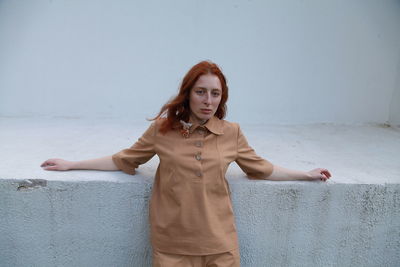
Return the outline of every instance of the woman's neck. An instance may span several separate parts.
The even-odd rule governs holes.
[[[202,120],[198,118],[192,114],[190,116],[190,120],[194,122],[196,122],[200,125],[205,125],[203,124],[207,123],[208,120]]]

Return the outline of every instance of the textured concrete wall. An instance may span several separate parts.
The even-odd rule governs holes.
[[[298,182],[284,182],[256,181],[233,178],[230,182],[240,242],[242,266],[397,266],[400,261],[400,188],[398,184],[351,185]],[[114,182],[96,181],[88,182],[5,180],[0,180],[0,266],[151,266],[151,249],[149,245],[148,202],[152,184],[142,180],[140,176],[129,182]]]
[[[348,185],[340,184],[328,185],[300,183],[272,184],[265,182],[244,184],[239,182],[233,184],[233,197],[241,241],[242,262],[244,266],[397,266],[400,261],[400,185]]]
[[[31,187],[14,180],[2,180],[0,186],[0,223],[0,266],[130,266],[150,266],[151,254],[148,239],[147,209],[150,184],[91,182],[51,182]]]
[[[237,165],[232,164],[227,173],[230,185],[240,240],[243,267],[281,266],[398,266],[400,257],[400,131],[394,128],[378,126],[351,126],[318,124],[293,126],[253,125],[242,125],[242,129],[257,153],[275,164],[296,170],[308,170],[318,167],[327,167],[334,175],[328,183],[316,182],[283,182],[255,181],[246,179]],[[158,160],[154,158],[138,169],[138,174],[133,176],[117,171],[98,171],[80,170],[64,172],[44,172],[39,166],[45,159],[56,157],[72,160],[80,160],[108,155],[130,146],[148,126],[125,121],[109,120],[90,121],[66,119],[43,120],[26,118],[22,119],[0,118],[0,266],[39,266],[43,267],[64,266],[149,266],[151,253],[148,224],[148,201]]]
[[[362,123],[368,122],[383,123],[388,122],[390,103],[398,74],[396,70],[400,54],[400,3],[396,0],[341,0],[333,1],[295,0],[291,1],[237,0],[202,1],[192,0],[155,1],[109,1],[38,0],[34,1],[0,1],[0,116],[126,117],[138,120],[155,115],[170,96],[176,93],[180,80],[192,64],[204,59],[212,59],[221,65],[227,76],[230,87],[229,119],[237,122],[294,124],[319,122]]]

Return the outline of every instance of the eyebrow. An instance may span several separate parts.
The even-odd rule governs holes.
[[[222,89],[217,88],[213,88],[209,90],[214,90],[222,91]],[[201,89],[208,90],[207,88],[203,87],[197,87],[195,88]]]

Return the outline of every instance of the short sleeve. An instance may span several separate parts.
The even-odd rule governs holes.
[[[257,179],[264,179],[268,177],[272,173],[273,169],[273,164],[257,155],[252,147],[250,147],[247,141],[240,128],[238,126],[237,149],[237,155],[236,162],[239,166],[250,178]]]
[[[137,142],[127,149],[122,150],[116,154],[112,155],[112,159],[118,168],[124,172],[130,174],[135,174],[135,169],[141,164],[143,164],[150,160],[155,154],[155,143],[156,129],[155,122],[153,122],[143,135],[139,138]]]

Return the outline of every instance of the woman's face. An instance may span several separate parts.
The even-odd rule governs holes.
[[[196,120],[200,123],[205,123],[209,119],[213,117],[217,110],[221,100],[222,90],[221,83],[217,75],[211,74],[204,74],[206,75],[201,75],[191,90],[189,102],[190,106],[191,114],[192,118]]]

